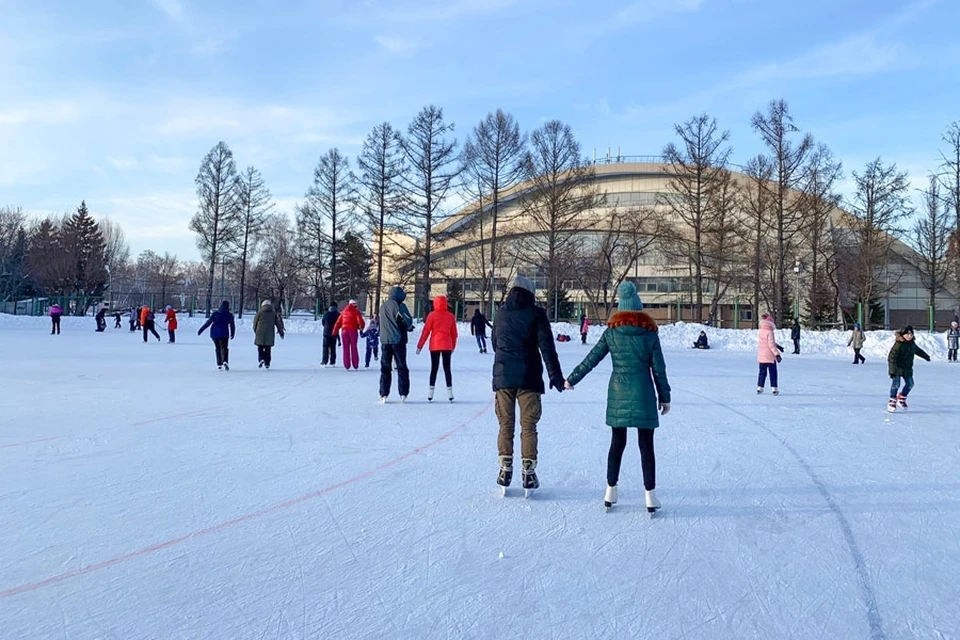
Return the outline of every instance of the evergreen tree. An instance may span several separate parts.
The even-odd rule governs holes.
[[[75,214],[66,221],[61,232],[63,246],[68,255],[73,266],[73,282],[72,291],[76,296],[85,298],[83,305],[77,305],[77,313],[82,315],[92,302],[91,297],[102,295],[106,285],[108,277],[104,264],[105,243],[98,224],[90,215],[86,203],[82,201]]]
[[[361,236],[352,231],[348,231],[338,242],[337,253],[340,259],[337,264],[336,280],[339,284],[339,289],[334,293],[345,299],[358,299],[369,290],[371,282],[370,276],[372,264],[372,256]]]

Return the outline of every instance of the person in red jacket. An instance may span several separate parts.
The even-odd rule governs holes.
[[[347,306],[340,315],[333,327],[332,336],[339,335],[343,349],[343,360],[346,370],[359,368],[359,360],[358,341],[359,331],[365,329],[365,322],[355,300],[350,300]]]
[[[178,327],[178,324],[176,312],[172,306],[168,305],[165,310],[165,321],[167,328],[169,340],[168,341],[170,344],[175,343],[175,333]]]
[[[429,382],[428,400],[432,401],[440,362],[442,358],[449,402],[454,400],[453,394],[451,364],[451,356],[456,347],[458,335],[456,318],[448,309],[448,304],[446,296],[438,296],[434,301],[434,309],[427,317],[418,343],[417,354],[420,353],[429,336],[430,340],[431,368]]]

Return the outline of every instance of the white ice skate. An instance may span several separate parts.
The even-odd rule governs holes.
[[[434,386],[430,386],[428,390],[428,394],[427,397],[428,401],[432,401],[434,396],[435,387]]]
[[[779,391],[778,387],[773,387],[772,389],[772,393],[774,396],[778,396],[780,392]]]
[[[604,506],[608,509],[618,502],[618,490],[616,485],[612,486],[607,485],[604,501]]]
[[[887,410],[888,412],[893,413],[896,411],[897,403],[895,399],[891,398],[888,402]]]
[[[449,403],[454,401],[453,388],[448,386],[447,391],[448,399]]]
[[[379,404],[385,404],[387,400],[387,397],[385,396],[381,396],[379,399]]]
[[[661,508],[661,504],[655,494],[655,490],[649,490],[645,492],[645,500],[648,513],[653,514]]]
[[[762,394],[764,390],[764,388],[760,386],[758,386],[757,389],[757,394]]]

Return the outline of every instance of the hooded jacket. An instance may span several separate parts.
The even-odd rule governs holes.
[[[898,376],[907,377],[913,377],[914,356],[918,356],[929,362],[931,357],[916,343],[916,337],[912,340],[908,341],[903,337],[902,333],[899,331],[895,333],[895,342],[888,355],[888,373],[891,378]]]
[[[339,319],[340,315],[339,311],[335,306],[331,306],[330,310],[322,316],[322,320],[321,320],[324,336],[332,336],[334,332],[333,330],[335,325]]]
[[[413,321],[409,311],[404,303],[406,293],[399,287],[395,287],[390,290],[388,299],[382,303],[379,311],[380,329],[380,342],[385,345],[406,344],[408,339],[407,333],[413,330]]]
[[[165,321],[168,330],[176,330],[178,327],[178,322],[176,313],[174,309],[171,308],[165,311]]]
[[[351,303],[343,310],[333,327],[332,334],[337,335],[341,329],[351,331],[358,331],[364,329],[365,323],[356,303]]]
[[[855,349],[861,349],[865,341],[865,335],[861,328],[855,327],[852,331],[851,335],[848,341],[848,346],[851,346]]]
[[[775,336],[775,323],[767,317],[762,318],[759,324],[758,345],[758,363],[765,364],[772,364],[777,361],[778,351]]]
[[[562,390],[564,381],[550,326],[545,310],[535,305],[534,295],[525,289],[516,286],[510,293],[495,319],[492,334],[492,345],[495,353],[493,371],[493,391],[514,388],[544,393],[542,360],[546,365],[551,387]]]
[[[55,318],[62,316],[63,312],[62,308],[59,304],[55,304],[50,308],[49,313],[50,317]]]
[[[455,351],[458,335],[456,317],[448,310],[448,299],[444,296],[439,296],[434,299],[434,309],[427,317],[417,346],[417,350],[422,349],[429,336],[430,342],[429,351]]]
[[[365,330],[360,333],[362,337],[366,338],[367,346],[372,347],[379,344],[380,331],[379,330],[379,321],[378,317],[372,317],[368,323]]]
[[[612,315],[599,341],[567,379],[574,386],[601,362],[607,354],[611,355],[613,367],[608,386],[606,417],[606,424],[611,427],[633,427],[651,429],[659,427],[658,403],[670,403],[670,387],[667,379],[664,359],[655,321],[646,312],[620,311]]]
[[[215,340],[228,338],[232,339],[235,335],[235,328],[234,317],[229,308],[229,303],[224,301],[221,305],[218,311],[214,312],[201,327],[198,331],[199,336],[210,326],[210,337]]]
[[[253,328],[255,335],[255,344],[258,346],[274,346],[276,333],[279,333],[280,337],[284,338],[285,330],[281,315],[270,303],[261,306],[256,315],[253,322]]]

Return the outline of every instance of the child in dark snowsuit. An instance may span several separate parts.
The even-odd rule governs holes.
[[[359,334],[366,339],[365,368],[369,368],[372,354],[375,361],[379,359],[379,347],[380,341],[379,319],[375,316],[371,316],[366,329]]]
[[[890,398],[888,404],[888,412],[895,412],[898,405],[905,411],[908,407],[906,399],[914,385],[913,374],[914,357],[918,356],[929,362],[931,359],[929,355],[917,345],[914,339],[914,329],[910,324],[895,334],[896,340],[888,355],[888,371],[891,379]],[[900,390],[900,381],[902,377],[905,386]]]

